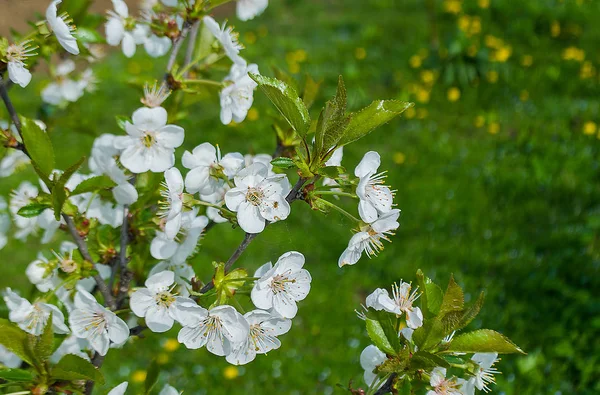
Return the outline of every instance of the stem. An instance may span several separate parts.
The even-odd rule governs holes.
[[[92,359],[92,363],[95,367],[100,368],[102,365],[104,360],[104,356],[100,355],[99,353],[95,353]],[[92,394],[95,382],[91,380],[87,380],[89,381],[86,381],[85,389],[85,393],[86,395],[90,395]]]
[[[322,199],[318,198],[320,199],[317,199],[319,203],[322,203],[332,208],[341,213],[350,219],[356,222],[361,222],[361,220],[360,220],[345,210],[338,206],[326,200]]]
[[[167,69],[167,76],[170,74],[175,63],[177,56],[186,37],[188,33],[189,29],[189,24],[186,22],[184,25],[180,35],[175,39],[173,45],[166,69]]]
[[[193,84],[208,85],[222,87],[224,83],[220,82],[211,80],[203,79],[197,79],[195,80],[184,80],[183,83],[186,84]]]
[[[317,190],[312,192],[312,194],[319,195],[328,195],[341,196],[345,196],[353,198],[357,198],[357,195],[352,193],[338,191],[328,190]]]
[[[397,375],[396,373],[392,373],[385,383],[373,394],[376,395],[382,395],[384,394],[393,392],[393,383]]]
[[[80,235],[71,217],[63,213],[62,216],[66,223],[70,233],[73,239],[84,259],[90,262],[96,271],[96,267],[94,261],[90,255],[86,243]],[[104,298],[106,305],[112,310],[116,310],[116,303],[108,287],[99,274],[95,274],[93,277],[96,282],[98,288]]]
[[[200,20],[197,20],[192,26],[189,40],[185,58],[184,68],[192,62],[192,60],[198,35],[200,24]],[[187,70],[183,73],[183,78],[187,78],[188,73],[189,69],[185,69]]]
[[[128,226],[129,208],[128,204],[123,206],[123,222],[121,226],[120,237],[119,265],[121,274],[117,299],[117,308],[120,308],[129,289],[129,283],[132,277],[130,273],[128,272],[127,267],[128,262],[126,254],[127,250],[127,245],[129,241],[129,224]]]
[[[9,96],[6,88],[6,84],[0,75],[0,95],[11,118],[21,138],[22,142],[15,148],[22,150],[28,157],[29,155],[24,145],[24,141],[22,131],[21,123],[18,114],[15,109]]]

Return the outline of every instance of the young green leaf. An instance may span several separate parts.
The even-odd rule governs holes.
[[[65,189],[65,185],[70,178],[79,168],[85,160],[85,157],[83,157],[65,171],[54,185],[52,189],[52,201],[55,214],[55,218],[58,222],[60,220],[61,212],[64,204],[67,197]]]
[[[424,351],[417,351],[413,356],[411,360],[411,368],[416,369],[421,369],[429,371],[438,366],[446,368],[450,368],[450,364],[443,358],[437,355]]]
[[[376,320],[368,318],[364,321],[366,322],[366,327],[369,337],[375,346],[376,346],[382,351],[388,354],[394,355],[396,353],[394,349],[390,343],[380,322]]]
[[[101,372],[90,362],[82,358],[72,354],[67,354],[55,365],[51,372],[51,377],[57,379],[70,381],[77,380],[92,380],[100,384],[104,384],[104,378]]]
[[[509,353],[520,353],[525,354],[525,352],[505,336],[495,331],[487,329],[478,330],[462,334],[455,337],[449,344],[445,351],[471,353],[486,352]]]
[[[32,203],[25,206],[18,210],[17,214],[21,216],[26,218],[30,218],[35,217],[39,215],[46,209],[51,207],[50,205],[41,203]]]
[[[310,126],[311,120],[307,109],[304,103],[298,96],[295,90],[284,82],[276,79],[263,76],[262,75],[249,73],[249,75],[259,86],[263,92],[275,106],[293,129],[304,139]]]
[[[27,333],[23,331],[15,325],[6,319],[0,318],[0,344],[2,345],[15,354],[24,361],[30,365],[33,365],[31,357],[29,351],[28,353],[26,347],[27,337]]]
[[[146,378],[144,384],[145,394],[149,394],[156,384],[158,380],[160,372],[160,367],[156,360],[153,360],[147,370]]]
[[[296,165],[292,159],[291,158],[283,157],[279,157],[274,159],[270,162],[273,166],[278,167],[282,169],[288,169],[294,167],[296,167]]]
[[[52,312],[47,321],[43,331],[41,335],[35,338],[34,348],[35,356],[36,360],[43,362],[49,359],[53,352],[53,345],[54,335],[52,325]]]
[[[419,286],[422,292],[421,297],[421,309],[425,317],[428,318],[438,314],[443,297],[443,292],[437,284],[433,283],[431,279],[425,276],[420,269],[417,272],[417,277]]]
[[[41,173],[43,179],[47,179],[55,167],[55,157],[53,147],[50,139],[47,133],[40,128],[33,120],[24,117],[20,117],[22,128],[23,142],[32,160],[42,174]]]
[[[432,319],[425,321],[423,325],[415,330],[412,338],[415,344],[423,351],[428,350],[439,344],[444,337],[448,334],[445,330],[444,326],[440,320],[436,318],[432,318]]]
[[[34,378],[32,372],[22,369],[0,369],[0,379],[5,380],[11,382],[28,382],[33,381]]]
[[[359,139],[365,136],[378,127],[386,123],[406,110],[414,105],[413,103],[396,100],[379,100],[374,102],[360,111],[352,114],[352,118],[344,131],[344,135],[339,142],[340,146],[346,145]]]
[[[455,282],[453,276],[451,276],[449,282],[447,289],[443,297],[441,305],[440,304],[439,315],[440,317],[450,312],[463,310],[464,304],[464,294],[461,287]]]
[[[77,186],[70,195],[71,196],[77,195],[90,192],[95,192],[100,190],[112,188],[117,184],[108,177],[109,176],[102,175],[89,178],[81,182]]]
[[[320,116],[316,131],[315,140],[315,157],[318,163],[314,163],[314,167],[323,165],[319,162],[331,149],[335,147],[343,136],[346,128],[351,120],[351,116],[346,116],[347,98],[347,93],[342,76],[339,76],[337,92],[335,96],[327,102],[325,107]]]

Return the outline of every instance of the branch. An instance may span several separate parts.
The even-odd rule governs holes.
[[[66,223],[70,233],[81,254],[85,260],[90,262],[96,271],[96,267],[94,261],[89,253],[86,243],[80,235],[71,217],[63,213],[62,216]],[[95,274],[93,277],[96,282],[98,288],[104,297],[105,303],[112,311],[116,310],[116,303],[108,287],[99,274]]]
[[[225,265],[225,274],[231,269],[233,265],[242,254],[245,250],[256,237],[259,234],[246,233],[244,238],[241,243],[231,256],[227,261]],[[291,203],[296,200],[299,200],[303,198],[301,190],[302,187],[307,180],[306,178],[300,177],[299,179],[292,189],[286,197],[286,202]],[[213,288],[214,288],[214,282],[212,280],[204,286],[199,292],[201,293],[205,293]],[[267,225],[269,224],[267,221]]]
[[[129,284],[132,278],[131,273],[128,272],[127,267],[128,260],[126,255],[127,245],[129,241],[129,228],[128,224],[129,210],[129,205],[123,205],[123,221],[121,226],[120,237],[119,266],[121,275],[120,278],[119,287],[116,304],[119,309],[129,289]]]
[[[192,61],[193,56],[195,48],[196,42],[198,36],[200,24],[200,20],[198,20],[192,25],[185,58],[184,68],[188,67]],[[186,70],[183,75],[183,78],[187,78],[190,70]]]
[[[95,353],[92,359],[92,363],[95,367],[99,368],[101,367],[105,357],[99,354],[100,353]],[[94,387],[95,382],[91,380],[87,380],[85,386],[85,394],[87,395],[91,395]]]
[[[394,392],[393,391],[393,384],[395,379],[397,375],[396,373],[392,373],[385,383],[376,391],[374,395],[381,395]]]
[[[166,67],[167,71],[165,79],[169,76],[174,65],[178,54],[185,39],[189,31],[190,27],[188,22],[185,22],[180,35],[174,40],[173,45],[169,59]]]
[[[21,123],[18,114],[15,109],[9,96],[8,97],[7,84],[11,81],[9,80],[4,81],[0,75],[0,95],[11,118],[21,138],[21,142],[17,144],[17,146],[12,148],[20,150],[28,156],[29,154],[24,144],[24,139],[23,139]]]

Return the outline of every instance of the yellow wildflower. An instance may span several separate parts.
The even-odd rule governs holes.
[[[451,102],[455,102],[459,100],[461,95],[461,91],[456,87],[452,87],[448,89],[447,94],[447,99]]]
[[[235,366],[227,366],[223,371],[223,376],[228,380],[232,380],[238,377],[239,375],[239,369]]]
[[[364,48],[360,47],[355,49],[355,58],[359,60],[362,60],[366,58],[367,54],[366,50]]]
[[[500,129],[500,125],[496,122],[491,122],[488,126],[488,131],[489,133],[494,135],[498,133]]]
[[[592,135],[596,133],[597,127],[596,123],[595,123],[591,121],[587,121],[589,122],[585,122],[583,126],[583,133],[587,135]]]
[[[397,164],[402,164],[404,163],[406,159],[406,155],[404,153],[400,152],[396,152],[393,156],[393,161]]]
[[[145,381],[147,374],[147,372],[143,370],[138,370],[134,371],[131,377],[131,380],[134,382],[140,383]]]

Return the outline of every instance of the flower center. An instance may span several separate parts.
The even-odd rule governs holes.
[[[154,134],[150,132],[144,132],[144,133],[141,138],[142,142],[143,143],[145,147],[149,148],[153,146],[156,142],[156,138]]]
[[[294,283],[297,281],[294,279],[290,279],[286,276],[281,274],[274,277],[273,278],[271,284],[271,288],[274,294],[275,293],[286,292],[286,287],[287,283]]]
[[[175,296],[173,296],[170,292],[166,291],[156,294],[155,299],[156,303],[160,306],[167,308],[175,301]]]
[[[252,204],[252,205],[257,206],[261,204],[263,197],[264,199],[264,195],[263,191],[257,188],[251,188],[249,187],[246,194],[246,200]]]

